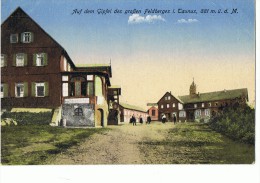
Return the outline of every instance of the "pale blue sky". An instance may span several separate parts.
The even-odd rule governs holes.
[[[253,0],[172,0],[158,1],[152,0],[134,1],[122,1],[118,0],[108,1],[98,0],[94,1],[72,0],[2,0],[1,16],[2,22],[19,6],[56,40],[65,48],[75,63],[107,63],[112,59],[113,79],[113,84],[121,84],[126,95],[125,100],[133,103],[155,102],[166,91],[172,90],[179,95],[188,94],[188,89],[193,77],[199,82],[199,92],[246,87],[250,90],[250,99],[254,98],[255,17],[255,6]],[[95,12],[94,14],[70,15],[75,8],[86,10],[85,9],[120,9],[124,10],[131,9],[139,9],[143,12],[138,16],[144,18],[148,15],[143,15],[145,8],[170,9],[196,9],[198,14],[149,14],[152,15],[161,16],[161,20],[149,22],[143,21],[137,24],[128,23],[130,14],[117,14],[99,15]],[[138,83],[140,78],[148,78],[143,80],[143,88],[153,89],[147,75],[153,73],[160,83],[168,78],[164,75],[173,73],[178,73],[178,77],[172,77],[170,84],[160,85],[154,91],[162,91],[151,95],[139,102],[129,98],[134,95],[130,88]],[[203,8],[208,9],[238,9],[238,14],[202,14],[198,12]],[[131,79],[122,79],[122,73],[127,74]],[[183,18],[186,22],[191,18],[191,23],[179,23]],[[140,97],[147,93],[144,89],[140,94]],[[144,67],[151,72],[140,71]],[[244,65],[248,66],[247,70],[243,70]],[[235,63],[237,67],[228,67]],[[214,81],[211,87],[208,83]],[[227,80],[225,84],[220,80]],[[210,79],[205,80],[207,75]],[[179,88],[175,87],[177,82]],[[138,73],[133,75],[130,73]]]

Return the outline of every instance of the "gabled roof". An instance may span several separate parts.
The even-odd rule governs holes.
[[[146,112],[148,111],[143,109],[143,108],[136,106],[124,103],[119,102],[121,103],[119,105],[123,107],[124,108],[133,110],[142,112]]]
[[[173,97],[177,99],[180,103],[184,103],[180,98],[171,94],[171,92],[167,92],[163,95],[164,96],[160,98],[160,99],[157,103],[158,105],[159,102],[160,101],[168,94]]]
[[[220,100],[233,99],[238,98],[242,96],[245,96],[247,99],[248,101],[248,93],[247,88],[241,88],[243,89],[225,90],[220,91],[205,93],[201,93],[194,97],[192,97],[189,95],[179,96],[180,99],[185,103],[193,103],[200,102],[215,101]]]
[[[27,18],[39,27],[44,34],[45,34],[54,42],[63,50],[61,54],[63,54],[70,63],[72,66],[73,67],[75,68],[75,65],[66,51],[55,39],[51,36],[36,22],[20,7],[18,7],[9,15],[10,16],[6,18],[1,25],[4,25],[7,21],[8,19],[13,17],[17,14],[18,14],[22,15],[19,17]]]

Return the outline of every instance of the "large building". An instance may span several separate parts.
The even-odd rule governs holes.
[[[158,105],[157,103],[147,103],[147,105],[149,108],[147,111],[149,116],[150,116],[152,121],[158,121],[159,117],[158,119],[159,116]]]
[[[171,92],[166,92],[164,96],[157,102],[158,106],[159,114],[159,119],[161,120],[163,114],[165,114],[168,121],[173,121],[173,116],[175,115],[178,121],[207,121],[213,116],[219,113],[222,109],[238,105],[245,105],[248,100],[248,92],[246,88],[230,90],[226,90],[204,93],[196,92],[197,88],[196,83],[195,85],[194,80],[190,86],[190,91],[189,95],[179,96],[178,97],[171,94]]]
[[[61,120],[68,126],[106,126],[108,122],[109,110],[109,106],[113,106],[121,92],[120,88],[108,88],[111,86],[110,79],[112,76],[111,64],[97,65],[82,65],[76,66],[64,48],[47,33],[30,17],[19,7],[1,24],[1,105],[2,109],[9,110],[13,108],[49,108],[54,109],[53,125],[58,125]]]

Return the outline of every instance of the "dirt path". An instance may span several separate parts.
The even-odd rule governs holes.
[[[143,142],[148,141],[161,141],[167,138],[168,130],[174,128],[173,123],[169,123],[163,124],[155,122],[155,123],[148,125],[144,124],[135,126],[128,124],[120,126],[108,126],[112,130],[106,131],[102,134],[96,134],[87,139],[78,146],[69,149],[63,154],[58,155],[56,159],[51,162],[48,162],[48,164],[133,164],[156,163],[161,163],[160,159],[161,157],[156,154],[152,158],[154,162],[146,162],[146,152],[152,149],[145,149],[146,145],[143,145]],[[163,148],[163,146],[157,146],[156,148]],[[160,149],[157,149],[156,152],[160,152]]]

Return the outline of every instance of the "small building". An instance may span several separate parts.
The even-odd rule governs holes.
[[[134,115],[136,119],[137,122],[141,122],[139,120],[140,117],[142,117],[144,123],[145,122],[147,121],[147,117],[148,115],[147,111],[137,106],[131,105],[124,103],[120,103],[119,107],[120,111],[120,122],[128,123],[130,122],[130,118]]]
[[[158,121],[159,118],[157,117],[159,116],[158,105],[157,103],[147,103],[148,108],[149,107],[148,111],[148,115],[150,116],[152,121]]]

